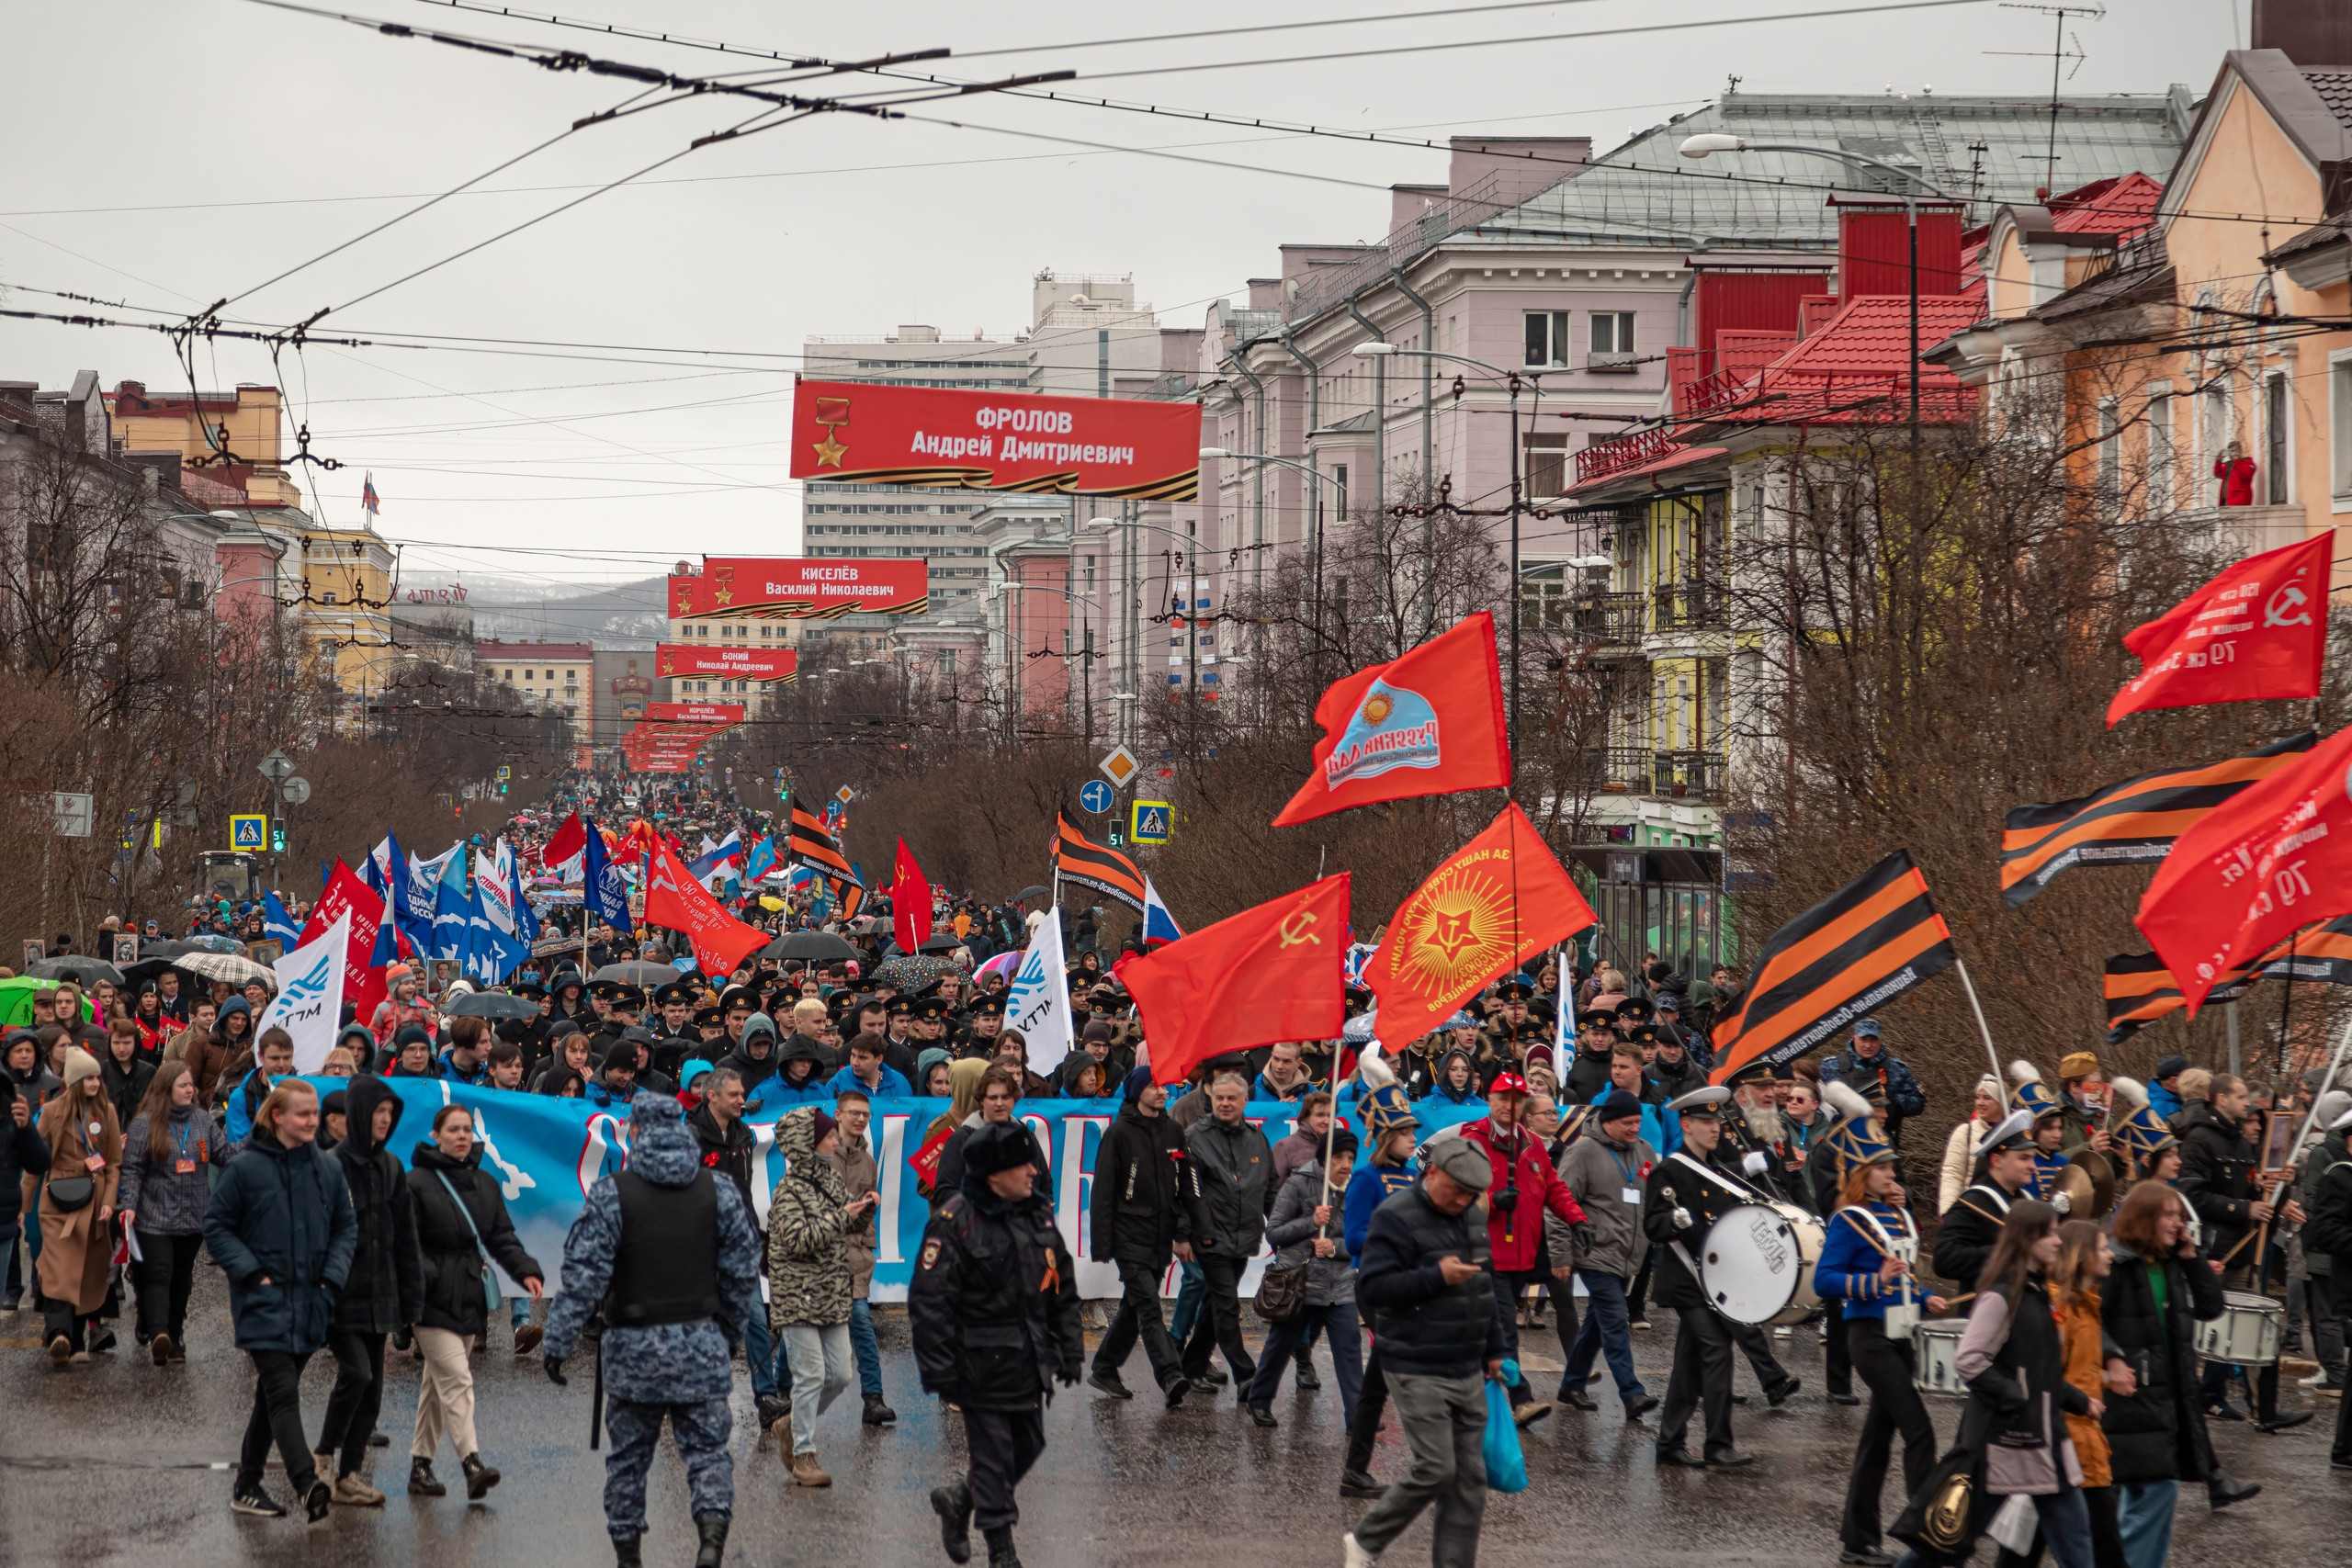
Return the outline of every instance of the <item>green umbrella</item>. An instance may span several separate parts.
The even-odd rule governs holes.
[[[0,979],[0,1027],[28,1027],[33,1020],[33,997],[38,992],[57,989],[58,981],[27,976],[17,976]],[[95,1006],[85,996],[82,1002],[84,1019],[87,1021],[95,1018]]]

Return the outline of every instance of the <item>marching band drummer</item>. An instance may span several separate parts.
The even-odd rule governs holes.
[[[1895,1559],[1882,1548],[1880,1501],[1894,1437],[1899,1429],[1904,1442],[1905,1496],[1916,1495],[1926,1483],[1937,1459],[1935,1429],[1914,1379],[1913,1330],[1922,1303],[1913,1274],[1917,1256],[1917,1232],[1901,1199],[1897,1154],[1876,1133],[1869,1102],[1844,1083],[1824,1085],[1827,1104],[1840,1119],[1824,1139],[1838,1172],[1838,1193],[1814,1280],[1822,1301],[1839,1303],[1852,1368],[1870,1390],[1871,1400],[1856,1450],[1841,1525],[1840,1562],[1883,1568]],[[1930,1313],[1945,1309],[1944,1297],[1929,1294],[1923,1303]]]
[[[1671,1101],[1667,1109],[1679,1114],[1685,1146],[1657,1165],[1645,1182],[1642,1228],[1652,1242],[1661,1244],[1662,1257],[1656,1269],[1658,1303],[1675,1308],[1679,1321],[1671,1372],[1661,1415],[1656,1458],[1660,1465],[1726,1467],[1751,1463],[1752,1456],[1734,1449],[1731,1418],[1734,1326],[1706,1297],[1690,1248],[1702,1243],[1711,1224],[1725,1212],[1751,1200],[1748,1188],[1716,1161],[1723,1108],[1731,1091],[1718,1085],[1692,1091]],[[1684,1443],[1691,1414],[1703,1404],[1705,1425],[1703,1458],[1692,1455]]]
[[[2111,1131],[2117,1154],[2130,1160],[2132,1180],[2156,1179],[2169,1184],[2178,1173],[2180,1161],[2178,1138],[2151,1101],[2149,1091],[2136,1079],[2119,1076],[2109,1084],[2113,1108]]]
[[[2059,1194],[2058,1182],[2072,1163],[2058,1152],[2067,1139],[2066,1109],[2046,1086],[2038,1068],[2022,1059],[2012,1062],[2008,1073],[2016,1087],[2011,1104],[2030,1112],[2034,1118],[2032,1134],[2033,1157],[2031,1178],[2023,1194],[2051,1203],[2064,1218],[2070,1213],[2070,1203]]]
[[[1973,1289],[2006,1222],[2011,1204],[2023,1195],[2034,1174],[2033,1112],[2018,1108],[1988,1131],[1979,1146],[1976,1177],[1945,1214],[1935,1243],[1932,1262],[1936,1275]]]

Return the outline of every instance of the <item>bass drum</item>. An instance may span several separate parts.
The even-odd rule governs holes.
[[[1806,1319],[1819,1304],[1813,1276],[1824,1247],[1825,1227],[1815,1216],[1792,1203],[1775,1202],[1741,1204],[1724,1213],[1706,1232],[1700,1262],[1701,1284],[1710,1302],[1731,1321],[1757,1325],[1792,1324]]]

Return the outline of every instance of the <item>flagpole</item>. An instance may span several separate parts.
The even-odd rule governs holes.
[[[2005,1113],[2009,1110],[2009,1098],[1997,1050],[1995,1045],[1976,992],[1962,958],[1955,951],[1954,959],[1956,971],[1964,989],[1987,1051],[1992,1077]]]

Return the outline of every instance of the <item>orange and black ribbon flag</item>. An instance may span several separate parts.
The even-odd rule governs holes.
[[[1143,913],[1146,902],[1145,878],[1133,861],[1113,850],[1095,843],[1057,813],[1057,830],[1049,856],[1056,874],[1062,880],[1073,882],[1108,895]]]
[[[2228,1002],[2239,999],[2260,979],[2276,978],[2352,986],[2352,915],[2299,933],[2256,964],[2233,968],[2218,976],[2206,1002]],[[2119,1044],[2158,1018],[2183,1007],[2186,999],[2169,969],[2155,953],[2120,954],[2107,960],[2103,975],[2108,1044]]]
[[[792,808],[788,841],[789,852],[805,863],[830,871],[845,879],[856,881],[855,872],[838,847],[830,829],[821,818],[795,804]]]
[[[2163,860],[2176,840],[2213,808],[2285,766],[2317,743],[2316,731],[2305,731],[2253,752],[2217,762],[2143,773],[2074,800],[2017,807],[2007,815],[2000,858],[2001,883],[2007,906],[2017,908],[2042,890],[2058,874],[2076,864],[2101,865],[2155,863]]]
[[[1724,1084],[1735,1072],[1759,1059],[1772,1066],[1792,1060],[1901,994],[1954,964],[1957,957],[1947,925],[1936,908],[1923,874],[1906,851],[1896,851],[1860,878],[1774,931],[1761,952],[1751,986],[1740,1008],[1717,1027],[1712,1084]]]

